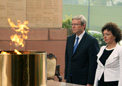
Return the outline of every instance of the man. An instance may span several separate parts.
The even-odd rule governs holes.
[[[97,54],[99,50],[99,47],[98,42],[95,38],[91,36],[86,32],[85,33],[86,24],[87,20],[86,19],[83,15],[79,15],[81,16],[76,16],[72,18],[72,30],[74,34],[73,35],[68,37],[67,40],[65,56],[65,78],[67,83],[81,84],[79,85],[84,86],[91,86],[93,85],[96,69],[97,64],[96,60],[97,58]]]

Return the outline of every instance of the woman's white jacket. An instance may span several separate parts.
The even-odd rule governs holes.
[[[105,82],[110,81],[119,81],[118,86],[122,86],[122,46],[121,46],[118,44],[117,44],[113,51],[110,55],[106,61],[105,66],[103,65],[99,59],[103,53],[103,52],[106,47],[106,46],[101,47],[101,48],[98,54],[97,53],[98,58],[97,59],[97,63],[98,63],[95,77],[94,86],[98,86],[98,79],[99,81],[104,71],[104,81],[107,81]]]

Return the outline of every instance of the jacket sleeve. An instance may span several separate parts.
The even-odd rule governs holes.
[[[120,70],[120,77],[118,86],[122,86],[122,48],[121,46],[119,53],[119,58]]]
[[[98,83],[99,77],[101,73],[100,69],[101,69],[100,65],[98,64],[97,63],[97,67],[95,75],[94,85],[92,86],[98,86]],[[98,54],[97,53],[97,61],[99,59],[98,56],[100,56],[100,53],[102,53],[105,47],[106,46],[102,46]]]
[[[66,43],[65,56],[65,70],[64,79],[67,79],[68,65],[68,55],[67,51],[68,47],[67,48],[68,43]]]
[[[98,63],[95,76],[94,85],[92,86],[98,86],[98,82],[99,78],[98,80],[100,72],[100,67]]]
[[[99,51],[99,47],[98,42],[96,39],[94,39],[89,43],[91,43],[88,51],[89,57],[89,65],[88,78],[87,84],[89,84],[93,85],[94,83],[95,74],[97,65],[97,55]]]

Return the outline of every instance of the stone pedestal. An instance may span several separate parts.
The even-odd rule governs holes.
[[[62,78],[64,75],[63,76],[64,72],[65,56],[65,50],[66,42],[67,34],[67,30],[65,29],[30,29],[29,33],[28,34],[28,38],[29,39],[25,40],[24,41],[25,46],[23,47],[19,46],[17,47],[12,41],[12,45],[9,44],[11,43],[10,36],[15,33],[14,32],[12,29],[2,29],[1,27],[0,32],[0,49],[6,51],[17,49],[17,50],[22,51],[32,50],[41,51],[46,51],[48,53],[53,53],[57,58],[57,64],[61,65],[60,66],[60,71]]]

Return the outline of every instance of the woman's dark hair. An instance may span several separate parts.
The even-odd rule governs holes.
[[[106,30],[111,31],[114,36],[116,37],[115,40],[117,42],[118,42],[122,39],[122,35],[121,30],[115,23],[110,22],[108,23],[103,26],[101,32],[102,30],[102,34],[104,30]]]

